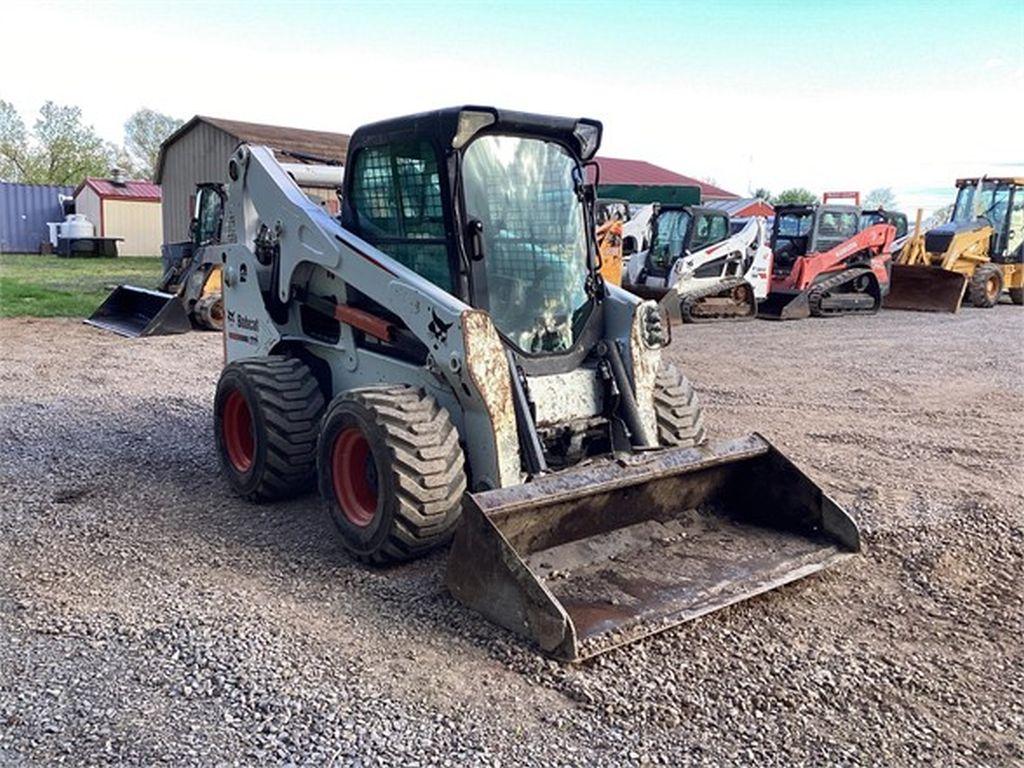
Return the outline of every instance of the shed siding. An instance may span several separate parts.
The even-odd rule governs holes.
[[[227,184],[227,167],[230,156],[239,142],[237,138],[208,123],[200,121],[165,148],[164,164],[161,176],[163,233],[166,243],[180,242],[189,239],[189,227],[193,211],[195,186],[199,183],[213,182]],[[332,189],[302,187],[303,191],[333,214],[337,214],[339,209],[336,190]]]
[[[75,207],[76,213],[84,214],[94,226],[94,231],[96,236],[105,236],[101,211],[101,202],[98,194],[90,187],[84,186],[75,198]]]
[[[159,256],[162,240],[161,204],[156,202],[129,200],[105,199],[103,203],[104,236],[125,238],[118,245],[118,254],[126,256]]]
[[[0,252],[34,253],[39,251],[40,244],[48,240],[47,222],[61,221],[63,217],[58,198],[61,194],[70,196],[74,192],[74,187],[22,184],[0,182]]]
[[[161,182],[162,194],[162,223],[165,242],[172,243],[188,240],[191,215],[190,201],[197,183],[208,182],[227,183],[227,165],[230,155],[238,143],[236,139],[223,131],[204,122],[199,122],[166,148]]]

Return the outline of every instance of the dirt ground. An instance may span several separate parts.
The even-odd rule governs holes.
[[[887,312],[875,317],[719,325],[677,330],[669,355],[683,366],[702,394],[712,439],[760,431],[810,474],[860,522],[866,552],[839,567],[581,665],[558,665],[461,607],[442,587],[444,553],[391,570],[367,569],[345,556],[316,497],[256,507],[232,498],[217,469],[210,412],[222,349],[216,334],[127,341],[71,321],[0,320],[0,765],[100,764],[536,765],[794,765],[1022,765],[1024,753],[1024,310],[1002,306],[948,316]]]

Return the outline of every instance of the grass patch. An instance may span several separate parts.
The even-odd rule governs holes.
[[[127,283],[153,289],[162,277],[161,259],[152,257],[90,258],[65,259],[61,257],[20,254],[0,254],[0,317],[84,317],[90,315],[116,285]]]

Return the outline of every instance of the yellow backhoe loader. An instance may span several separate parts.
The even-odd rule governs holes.
[[[997,178],[983,177],[957,180],[958,194],[950,221],[925,233],[921,232],[921,211],[917,216],[914,233],[904,246],[892,271],[891,289],[883,304],[888,309],[958,312],[966,293],[974,307],[993,307],[1006,289],[1014,304],[1024,304],[1024,178],[1015,177]]]

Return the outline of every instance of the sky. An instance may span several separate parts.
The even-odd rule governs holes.
[[[598,118],[605,128],[601,154],[646,160],[687,175],[712,180],[742,196],[761,186],[775,192],[800,185],[815,192],[892,187],[902,208],[932,210],[952,200],[954,178],[972,175],[1024,175],[1024,2],[911,2],[766,0],[706,2],[441,2],[185,2],[6,3],[1,12],[4,54],[0,75],[0,98],[13,102],[30,125],[44,100],[76,105],[104,139],[121,142],[126,118],[143,105],[186,120],[194,114],[349,133],[364,122],[456,104],[489,104],[509,109]],[[44,38],[61,45],[46,49]]]

